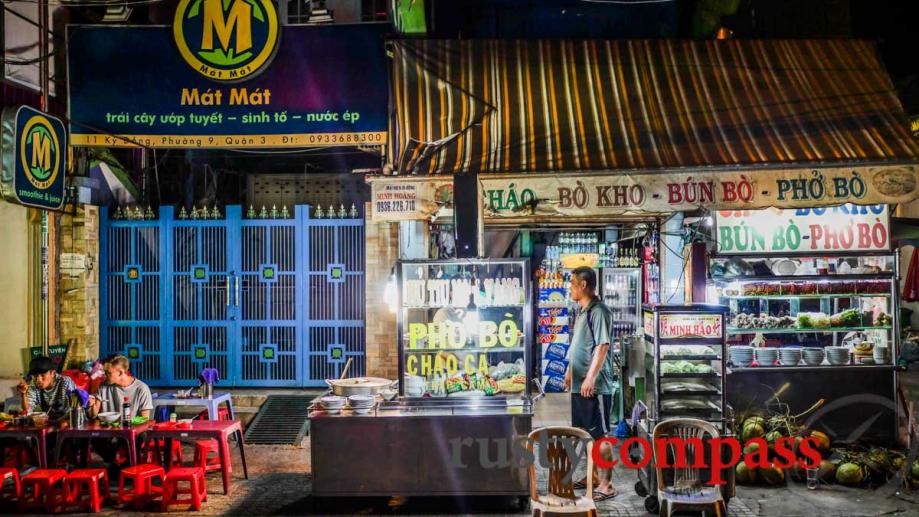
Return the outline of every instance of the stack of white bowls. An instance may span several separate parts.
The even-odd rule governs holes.
[[[759,366],[773,366],[778,359],[779,355],[778,349],[772,348],[757,348],[755,352],[756,361],[758,362]]]
[[[832,365],[846,365],[850,363],[850,351],[848,347],[836,346],[826,346],[827,361]]]
[[[338,414],[344,406],[346,401],[344,397],[332,395],[328,395],[321,398],[320,403],[327,413],[332,414]]]
[[[805,364],[811,366],[817,366],[822,364],[826,355],[824,349],[819,347],[808,347],[803,349],[803,359]]]
[[[752,364],[754,357],[753,347],[749,346],[730,346],[730,359],[732,364],[737,367],[748,367]]]
[[[802,355],[802,349],[795,347],[786,347],[779,350],[780,363],[784,366],[796,366],[801,361]]]
[[[873,359],[875,364],[887,364],[888,360],[888,353],[889,347],[886,345],[882,345],[878,344],[873,347]]]
[[[349,404],[354,413],[359,415],[368,414],[375,404],[375,398],[370,395],[353,395],[348,398]]]

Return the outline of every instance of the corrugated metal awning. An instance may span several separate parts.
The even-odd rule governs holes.
[[[691,167],[802,167],[919,162],[919,147],[912,136],[892,83],[870,42],[850,40],[575,41],[395,40],[390,155],[398,173],[447,174],[466,171],[514,173],[599,170],[652,171]]]

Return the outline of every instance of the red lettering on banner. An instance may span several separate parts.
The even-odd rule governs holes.
[[[798,453],[805,458],[799,460],[799,464],[804,468],[819,468],[822,458],[820,451],[818,449],[818,439],[811,437],[805,437],[798,445]]]
[[[726,438],[718,437],[711,440],[712,453],[711,458],[711,478],[709,482],[710,485],[722,485],[727,483],[722,476],[724,467],[729,466],[734,466],[740,460],[742,453],[739,441],[734,438]],[[725,445],[729,448],[729,459],[725,462],[723,456],[723,449]]]

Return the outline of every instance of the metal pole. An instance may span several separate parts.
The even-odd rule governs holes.
[[[477,258],[483,258],[485,255],[485,230],[484,226],[485,222],[484,213],[484,205],[482,183],[478,178],[478,174],[476,176],[477,210],[476,214],[478,219],[476,227],[477,233]]]
[[[48,0],[38,0],[39,14],[38,26],[39,36],[39,75],[41,95],[41,111],[48,111],[49,81],[49,52],[48,31],[46,27],[49,15],[48,6]]]
[[[44,354],[48,354],[48,349],[55,335],[55,326],[54,307],[55,299],[53,287],[54,244],[55,236],[54,228],[55,224],[55,218],[53,213],[43,209],[41,229],[41,259],[42,275],[41,279],[42,317],[45,330],[42,345]],[[43,112],[48,112],[50,90],[49,79],[49,62],[50,56],[47,25],[49,20],[49,11],[48,0],[39,0],[38,5],[39,75],[39,80],[41,93],[40,107]]]

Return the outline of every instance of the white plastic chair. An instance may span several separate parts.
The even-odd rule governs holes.
[[[690,510],[701,511],[705,514],[711,509],[716,517],[723,517],[727,515],[726,504],[722,496],[721,487],[704,484],[702,468],[693,468],[691,464],[695,455],[694,446],[686,442],[693,438],[706,441],[720,436],[716,427],[707,421],[686,418],[666,420],[657,424],[653,429],[654,458],[657,481],[657,495],[660,506],[660,516],[668,517],[677,510]],[[670,465],[677,452],[675,444],[669,442],[665,451],[659,451],[656,445],[667,438],[678,438],[683,440],[683,451],[690,465],[686,468],[660,467],[665,464]],[[659,456],[659,452],[664,452],[670,459]]]
[[[597,516],[597,511],[593,496],[593,461],[591,453],[593,442],[591,437],[585,430],[569,427],[559,426],[557,427],[545,427],[534,430],[530,433],[527,445],[529,452],[533,454],[533,443],[540,439],[540,435],[546,434],[547,440],[546,457],[549,463],[547,494],[540,496],[536,479],[535,461],[529,467],[531,510],[534,517],[556,514]],[[587,440],[587,474],[586,478],[587,488],[584,496],[577,496],[574,491],[574,467],[563,444],[563,440],[573,440]]]

